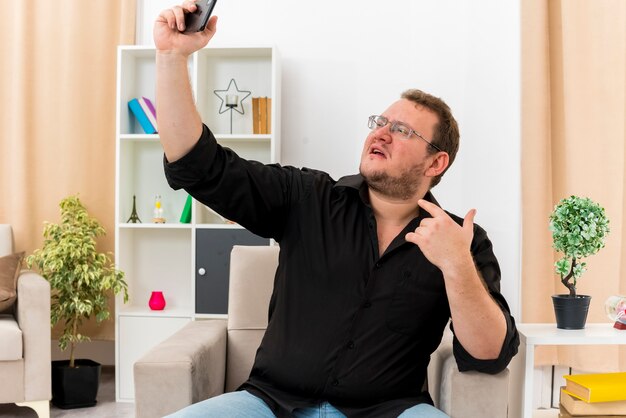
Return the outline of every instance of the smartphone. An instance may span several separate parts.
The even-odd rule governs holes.
[[[195,12],[191,13],[187,13],[185,16],[185,29],[183,33],[191,33],[203,31],[205,29],[212,12],[216,4],[216,0],[201,0],[196,2],[197,8]]]

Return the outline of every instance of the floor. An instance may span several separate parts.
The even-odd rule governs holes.
[[[115,403],[115,374],[114,367],[110,366],[102,366],[101,377],[96,406],[87,408],[64,410],[51,405],[50,414],[51,418],[75,418],[79,417],[100,418],[134,418],[134,403]],[[37,418],[36,412],[26,407],[19,407],[14,404],[0,404],[0,418]]]

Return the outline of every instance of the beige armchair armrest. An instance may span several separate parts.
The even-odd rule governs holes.
[[[149,351],[134,364],[135,406],[137,418],[162,417],[192,404],[220,394],[224,391],[227,337],[225,320],[199,320],[191,322]]]
[[[31,271],[22,271],[17,283],[17,302],[16,319],[23,334],[24,366],[24,381],[29,383],[25,385],[24,395],[25,401],[51,399],[51,377],[50,373],[51,361],[51,351],[50,347],[51,339],[50,306],[50,285],[43,277]]]
[[[495,375],[491,375],[474,371],[466,372],[459,372],[452,350],[452,332],[445,332],[440,347],[432,354],[428,372],[429,390],[436,406],[452,418],[506,418],[508,413],[508,400],[509,370],[507,369]]]

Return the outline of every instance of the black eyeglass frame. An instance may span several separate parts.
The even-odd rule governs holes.
[[[402,134],[406,140],[410,139],[412,134],[418,137],[434,148],[438,151],[443,152],[443,150],[429,141],[420,134],[402,122],[396,121],[392,122],[387,118],[383,116],[379,115],[373,115],[368,118],[368,127],[372,130],[384,127],[391,122],[390,131],[391,133],[397,132]],[[400,125],[408,130],[408,132],[404,133],[399,130]],[[376,121],[385,121],[382,125]]]

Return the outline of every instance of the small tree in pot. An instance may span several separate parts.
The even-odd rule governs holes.
[[[89,337],[81,334],[80,329],[83,321],[93,317],[99,322],[109,318],[110,314],[107,303],[107,296],[110,291],[116,294],[123,292],[125,303],[128,299],[127,286],[124,280],[124,273],[114,268],[109,255],[96,252],[96,238],[105,234],[104,229],[96,219],[91,218],[77,196],[70,196],[60,201],[61,215],[61,224],[45,223],[43,232],[44,242],[43,247],[34,251],[26,260],[29,267],[36,266],[50,283],[52,291],[51,312],[51,322],[53,326],[61,320],[64,324],[63,332],[59,339],[59,346],[62,351],[70,347],[69,361],[53,362],[53,403],[62,408],[71,408],[95,405],[101,365],[90,360],[75,359],[74,352],[76,344],[83,341],[89,341]],[[59,384],[71,383],[72,376],[88,372],[95,381],[95,390],[85,388],[84,381],[76,388],[58,387]],[[85,379],[84,375],[76,378]]]
[[[555,263],[556,272],[560,275],[562,284],[570,290],[568,295],[553,295],[558,328],[571,329],[577,329],[584,328],[590,297],[585,295],[577,295],[576,290],[577,281],[586,270],[586,263],[581,260],[596,253],[605,246],[605,240],[610,230],[604,208],[590,199],[573,196],[559,201],[549,218],[553,241],[553,248],[565,255]]]

